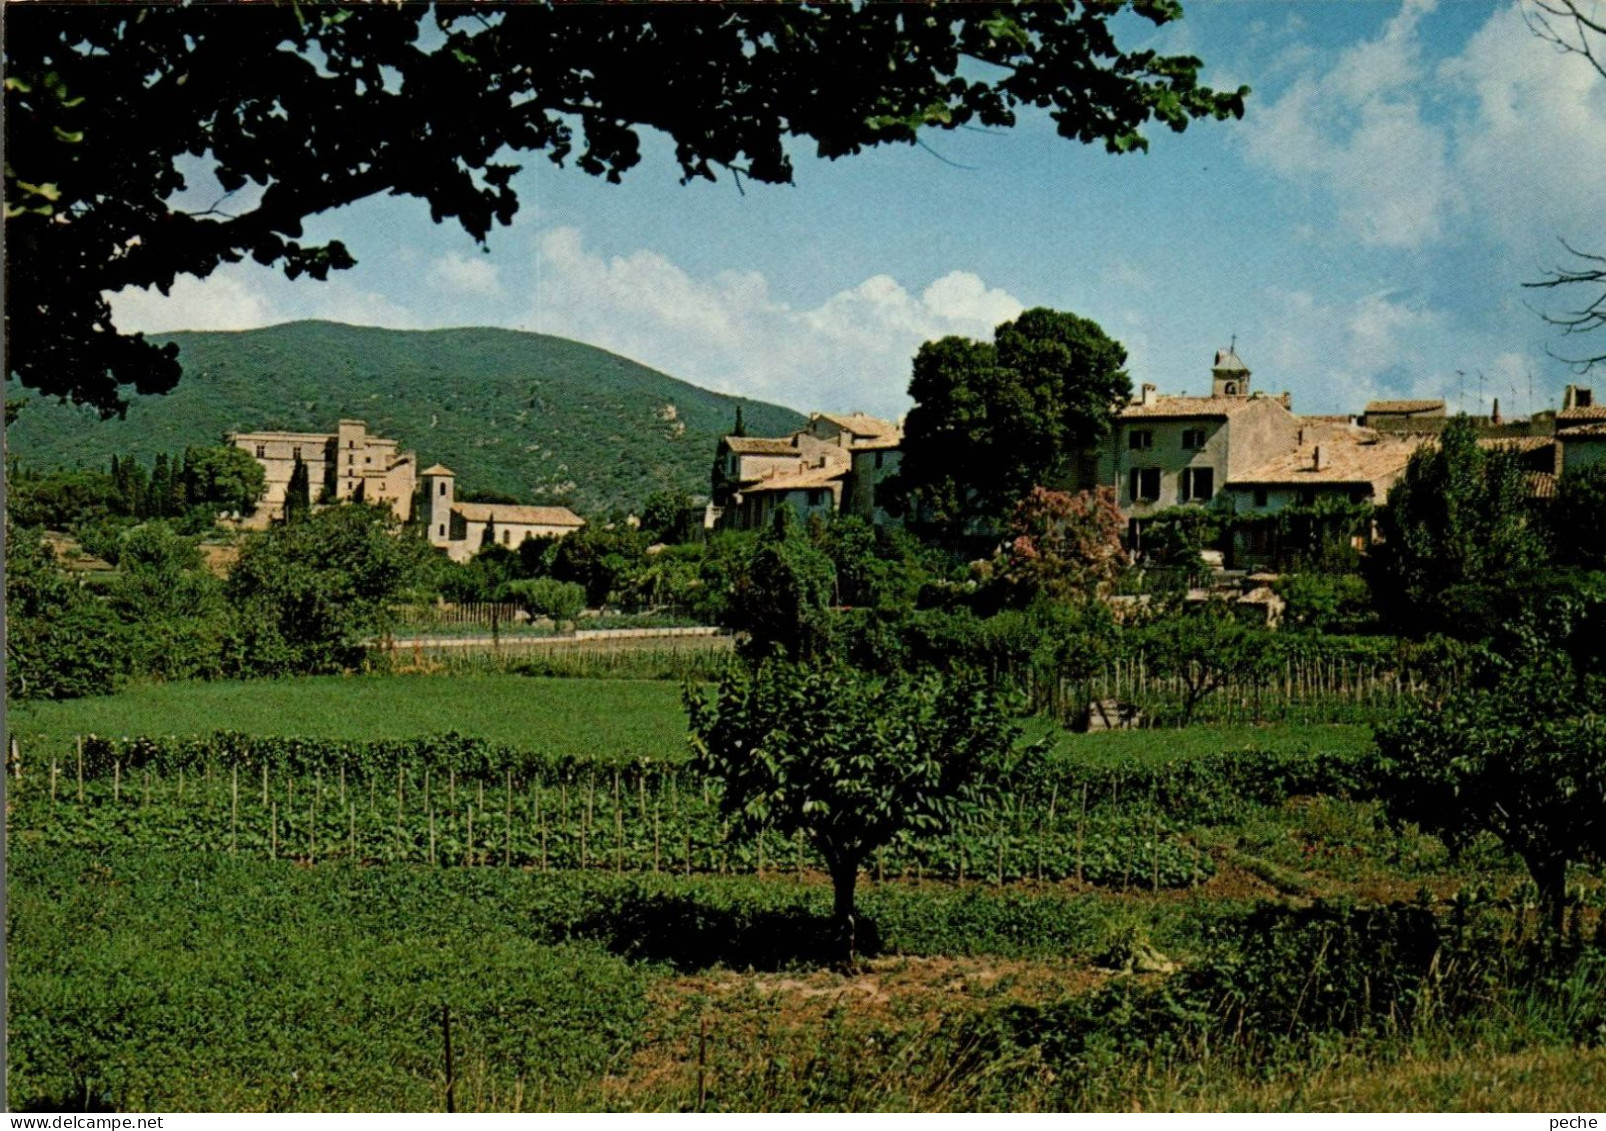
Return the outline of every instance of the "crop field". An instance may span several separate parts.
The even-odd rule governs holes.
[[[121,736],[229,731],[258,735],[293,735],[344,740],[397,739],[454,731],[563,757],[610,755],[680,757],[685,751],[685,726],[677,684],[660,680],[569,680],[484,672],[436,679],[422,676],[363,676],[141,685],[111,697],[20,704],[10,711],[9,732],[21,740],[26,761],[68,756],[75,735]]]
[[[163,686],[15,712],[22,775],[9,781],[10,1105],[17,1110],[135,1108],[174,1110],[760,1110],[1600,1108],[1606,1096],[1606,884],[1578,868],[1566,940],[1540,953],[1533,891],[1520,864],[1490,840],[1451,854],[1434,838],[1388,823],[1367,790],[1371,737],[1365,726],[1232,726],[1072,735],[1028,719],[1025,739],[1043,740],[976,820],[927,845],[894,844],[868,864],[860,882],[862,960],[848,968],[829,961],[830,888],[807,847],[782,837],[728,838],[713,790],[685,766],[684,720],[675,683],[477,674]]]

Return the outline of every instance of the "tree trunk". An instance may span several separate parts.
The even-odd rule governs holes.
[[[855,891],[858,872],[858,861],[831,864],[830,870],[833,886],[833,928],[840,958],[844,962],[852,962],[856,944]]]
[[[1565,858],[1529,858],[1526,862],[1537,887],[1539,899],[1540,922],[1550,945],[1558,943],[1562,936],[1565,920],[1566,882],[1567,862]]]

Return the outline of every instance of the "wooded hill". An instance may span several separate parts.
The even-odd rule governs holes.
[[[706,496],[717,438],[731,428],[739,404],[751,434],[781,435],[803,426],[804,416],[781,406],[710,392],[601,349],[559,337],[493,328],[402,331],[305,321],[240,332],[181,332],[158,336],[180,344],[184,378],[171,395],[134,398],[125,419],[101,421],[94,412],[32,396],[7,434],[9,454],[31,468],[106,467],[112,455],[134,454],[147,463],[157,453],[216,441],[227,431],[277,429],[331,433],[340,417],[363,419],[374,432],[418,453],[422,468],[440,462],[457,472],[460,491],[496,491],[527,501],[566,501],[583,512],[638,505],[651,491],[667,488]],[[12,382],[8,400],[27,395]]]

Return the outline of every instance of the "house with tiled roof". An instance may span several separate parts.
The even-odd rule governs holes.
[[[1591,388],[1569,385],[1564,392],[1563,407],[1555,416],[1555,439],[1558,451],[1556,472],[1560,474],[1606,461],[1606,405],[1596,405]]]
[[[441,464],[435,464],[421,473],[423,518],[427,521],[427,536],[430,544],[444,550],[453,561],[466,562],[486,546],[493,544],[515,549],[527,539],[561,537],[580,529],[586,522],[566,507],[464,502],[455,499],[455,473]]]
[[[878,487],[898,467],[902,438],[901,425],[860,413],[813,413],[806,427],[786,437],[723,436],[719,444],[713,488],[714,502],[712,511],[718,524],[739,529],[757,529],[769,523],[780,506],[790,506],[800,517],[841,512],[857,514],[872,522],[889,520]]]
[[[1111,435],[1098,451],[1096,481],[1114,487],[1118,505],[1129,519],[1129,540],[1140,544],[1143,519],[1159,511],[1179,505],[1210,503],[1235,477],[1294,447],[1301,423],[1290,410],[1288,395],[1270,396],[1252,390],[1252,373],[1231,348],[1218,351],[1211,369],[1211,393],[1207,396],[1163,395],[1151,384],[1142,384],[1139,396],[1117,413]]]

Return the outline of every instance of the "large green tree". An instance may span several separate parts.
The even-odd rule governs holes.
[[[1418,628],[1454,628],[1447,615],[1453,590],[1500,585],[1503,580],[1542,564],[1547,554],[1541,526],[1533,511],[1528,480],[1515,451],[1499,447],[1486,449],[1479,445],[1476,425],[1463,415],[1449,422],[1437,441],[1414,452],[1400,480],[1391,488],[1379,523],[1385,540],[1378,557],[1383,585],[1379,587],[1399,623]]]
[[[952,336],[924,344],[915,357],[909,393],[916,403],[907,416],[900,480],[921,514],[952,536],[995,526],[1036,486],[1070,486],[1080,454],[1109,430],[1114,412],[1131,396],[1125,348],[1089,319],[1038,307],[997,327],[992,344]]]
[[[922,130],[1013,126],[1020,108],[1045,109],[1062,136],[1120,152],[1143,149],[1151,122],[1179,131],[1195,118],[1241,115],[1246,88],[1218,93],[1198,83],[1199,60],[1118,45],[1115,19],[1127,10],[1158,26],[1182,16],[1180,0],[1069,0],[1027,4],[604,5],[533,3],[339,6],[288,2],[242,6],[209,4],[15,5],[7,12],[5,45],[7,363],[27,386],[116,412],[126,385],[143,394],[171,390],[180,375],[175,349],[118,332],[105,295],[129,287],[160,287],[246,258],[318,279],[355,262],[343,242],[306,243],[304,220],[381,192],[422,198],[437,222],[452,218],[479,241],[518,210],[509,151],[534,151],[615,181],[640,160],[639,130],[649,127],[671,137],[682,176],[790,182],[794,137],[832,160],[886,143],[916,143]],[[204,209],[181,209],[172,202],[203,161],[227,195]]]

